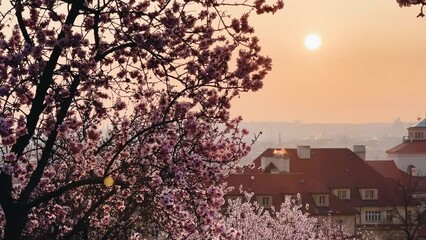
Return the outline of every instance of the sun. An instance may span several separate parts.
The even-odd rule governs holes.
[[[306,48],[313,51],[313,50],[317,50],[321,45],[321,37],[317,34],[310,34],[306,36],[304,43]]]

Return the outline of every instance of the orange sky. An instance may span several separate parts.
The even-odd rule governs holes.
[[[251,20],[261,41],[263,52],[273,59],[273,70],[265,80],[264,88],[258,92],[246,94],[233,102],[233,114],[242,115],[245,121],[289,121],[300,120],[304,122],[343,123],[389,122],[399,116],[401,120],[414,122],[417,116],[426,117],[426,19],[416,18],[421,8],[415,6],[408,8],[400,8],[395,0],[344,1],[340,0],[286,0],[284,10],[274,15],[255,16]],[[315,51],[308,51],[303,44],[305,35],[315,32],[321,35],[322,45],[320,49]]]

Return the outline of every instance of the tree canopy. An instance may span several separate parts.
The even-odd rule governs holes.
[[[233,171],[237,160],[247,153],[249,146],[241,140],[248,132],[239,128],[240,117],[230,118],[230,101],[242,92],[255,91],[262,87],[262,81],[271,67],[271,59],[260,54],[259,40],[249,22],[250,14],[274,13],[283,7],[283,1],[268,4],[265,0],[246,1],[183,0],[11,0],[2,2],[0,13],[0,132],[1,137],[0,210],[0,236],[9,239],[126,239],[141,234],[145,236],[161,231],[170,238],[186,238],[196,234],[208,236],[230,236],[227,232],[207,231],[209,225],[217,216],[223,201],[222,177]]]

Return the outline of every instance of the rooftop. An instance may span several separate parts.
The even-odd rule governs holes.
[[[399,201],[395,199],[396,182],[386,178],[379,173],[356,154],[347,148],[310,148],[310,157],[306,159],[300,158],[297,153],[297,149],[290,148],[286,148],[285,151],[290,162],[290,173],[303,173],[318,182],[327,187],[330,191],[333,189],[351,189],[351,198],[350,202],[352,206],[367,206],[371,205],[380,206],[384,206],[389,205],[391,201]],[[245,168],[245,174],[282,175],[286,175],[286,173],[276,174],[272,174],[264,173],[263,169],[260,169],[262,157],[273,157],[275,149],[267,149],[258,157],[254,161],[254,169]],[[378,188],[378,200],[370,201],[361,200],[360,190],[364,188]],[[266,185],[271,184],[272,180],[264,182]]]
[[[426,128],[426,118],[424,119],[418,123],[413,127],[417,128]]]
[[[390,154],[394,154],[396,153],[401,154],[420,153],[426,153],[426,140],[419,140],[415,141],[407,141],[400,144],[386,151],[386,153]]]
[[[396,180],[397,182],[401,180],[406,173],[398,168],[393,160],[378,160],[374,161],[366,161],[366,163],[370,165],[372,167],[379,173],[386,178],[390,178]]]
[[[277,174],[265,174],[261,173],[253,174],[248,174],[245,173],[232,175],[227,178],[228,186],[234,186],[233,190],[227,193],[228,196],[243,195],[240,191],[240,186],[242,191],[252,192],[258,195],[269,195],[273,197],[272,204],[278,210],[286,195],[295,195],[301,193],[302,205],[309,204],[308,213],[315,215],[327,215],[331,213],[339,215],[352,215],[358,213],[356,209],[346,200],[342,200],[331,194],[327,186],[303,173]],[[329,194],[330,198],[330,203],[328,207],[320,206],[316,206],[312,194]]]

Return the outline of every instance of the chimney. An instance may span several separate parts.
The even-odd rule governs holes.
[[[353,152],[361,158],[361,159],[366,160],[366,146],[364,145],[354,145],[353,148]]]
[[[310,146],[306,146],[306,145],[304,146],[297,146],[297,154],[300,159],[310,159],[311,157],[311,155]]]

